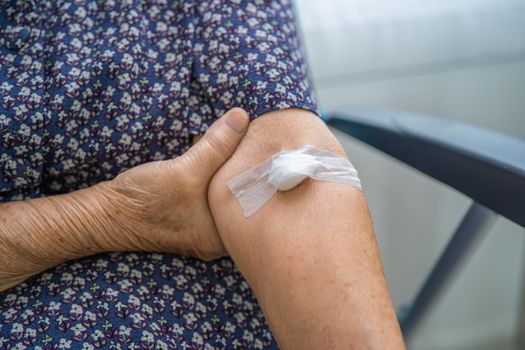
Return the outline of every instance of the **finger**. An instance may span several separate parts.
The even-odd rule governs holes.
[[[233,108],[218,120],[208,129],[203,137],[182,156],[188,161],[198,167],[201,174],[209,177],[218,170],[223,163],[233,154],[247,130],[249,122],[249,118],[247,112],[240,108]]]

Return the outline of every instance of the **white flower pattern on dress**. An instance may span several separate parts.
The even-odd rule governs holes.
[[[0,0],[0,201],[20,200],[77,190],[114,177],[120,172],[145,162],[172,158],[184,153],[191,145],[191,135],[204,133],[211,123],[234,106],[244,107],[253,119],[267,112],[292,107],[319,112],[308,76],[290,0],[56,0]],[[254,295],[231,260],[227,258],[207,262],[171,255],[136,253],[114,253],[71,261],[38,275],[0,295],[0,349],[261,349],[277,347]]]
[[[116,176],[119,172],[148,161],[171,158],[183,153],[191,146],[191,134],[202,134],[212,122],[234,106],[245,107],[252,119],[270,111],[292,107],[307,109],[319,114],[297,33],[290,0],[269,1],[265,0],[238,1],[232,0],[183,1],[151,0],[96,1],[0,0],[0,201],[28,198],[76,190]]]

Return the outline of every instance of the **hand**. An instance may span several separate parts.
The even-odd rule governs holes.
[[[174,253],[196,257],[205,260],[210,260],[227,254],[219,235],[209,208],[207,197],[208,184],[213,175],[234,152],[246,132],[249,120],[247,113],[239,108],[234,108],[212,125],[201,139],[183,155],[174,159],[143,164],[120,174],[115,179],[97,185],[97,190],[105,199],[104,203],[110,203],[110,212],[116,227],[110,230],[106,230],[107,234],[97,239],[106,250],[142,250]]]

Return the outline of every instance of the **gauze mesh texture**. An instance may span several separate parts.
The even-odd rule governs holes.
[[[286,191],[295,187],[308,177],[315,180],[339,183],[361,189],[361,184],[357,172],[349,160],[331,152],[317,148],[311,145],[305,145],[295,150],[289,150],[280,152],[256,166],[247,170],[231,180],[227,184],[229,188],[241,205],[245,217],[250,217],[269,201],[277,191]]]

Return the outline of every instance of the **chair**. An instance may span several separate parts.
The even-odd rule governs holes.
[[[470,125],[433,117],[398,111],[367,108],[353,108],[328,112],[327,123],[331,126],[344,132],[413,167],[423,173],[469,196],[473,202],[411,304],[397,312],[404,338],[410,338],[422,318],[427,314],[438,295],[444,291],[444,287],[458,270],[460,263],[466,262],[467,258],[483,235],[488,232],[497,215],[501,215],[525,228],[525,141],[507,135]]]

